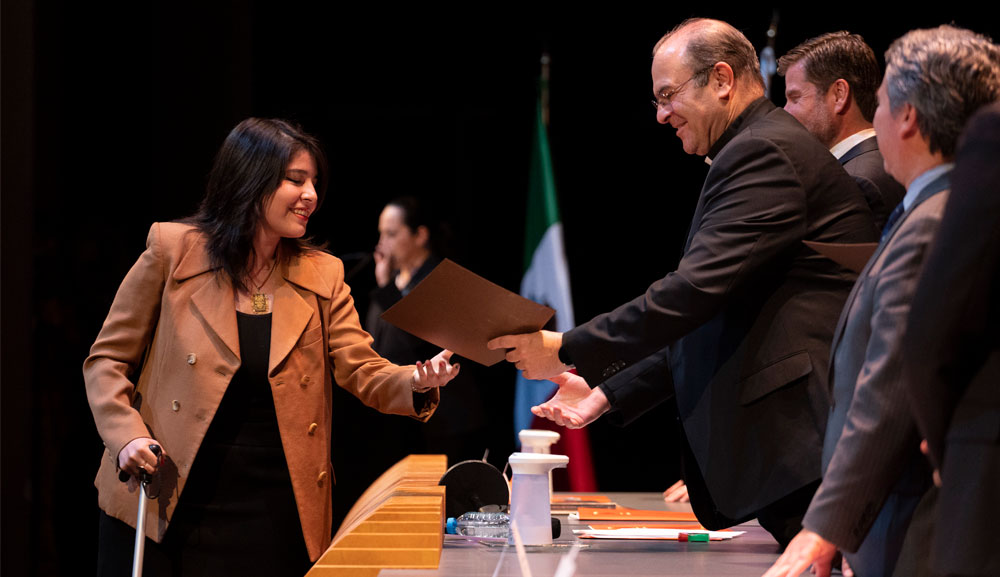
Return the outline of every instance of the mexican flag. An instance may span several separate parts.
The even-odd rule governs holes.
[[[524,297],[549,306],[556,310],[554,331],[565,332],[575,326],[568,271],[546,127],[547,56],[543,61],[543,72],[539,100],[536,110],[536,125],[533,143],[527,207],[526,212],[524,271],[520,292]],[[549,381],[534,381],[526,379],[518,372],[515,395],[515,412],[514,417],[515,435],[522,429],[546,429],[559,432],[562,438],[552,449],[553,453],[564,454],[570,457],[567,470],[571,486],[560,489],[581,492],[597,490],[588,438],[586,429],[570,430],[558,426],[548,420],[537,418],[530,412],[530,408],[551,398],[556,390],[556,385]]]

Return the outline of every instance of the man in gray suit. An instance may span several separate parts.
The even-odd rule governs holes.
[[[859,185],[873,213],[876,226],[881,230],[894,207],[902,200],[905,190],[899,183],[885,172],[872,123],[876,105],[876,92],[881,76],[874,53],[860,35],[842,31],[826,34],[804,41],[778,60],[778,73],[785,77],[786,111],[790,113],[827,147]]]
[[[916,505],[930,485],[929,469],[918,448],[920,439],[907,400],[907,389],[902,379],[901,341],[921,266],[939,224],[947,198],[953,158],[962,126],[976,109],[1000,97],[1000,59],[995,44],[967,30],[946,26],[930,30],[914,30],[893,43],[886,55],[887,69],[879,92],[874,124],[888,173],[907,186],[906,196],[890,217],[880,243],[849,296],[834,337],[830,379],[835,403],[831,423],[839,412],[847,413],[844,429],[828,428],[824,446],[824,478],[803,520],[804,528],[765,577],[798,575],[813,563],[819,576],[828,575],[835,551],[840,548],[857,575],[892,575],[904,538]],[[908,543],[905,560],[912,561],[911,553],[926,555],[927,543]]]

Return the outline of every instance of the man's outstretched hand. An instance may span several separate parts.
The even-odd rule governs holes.
[[[564,372],[549,379],[558,385],[558,391],[552,399],[531,409],[534,415],[548,419],[561,426],[572,428],[582,428],[594,421],[610,409],[610,404],[606,396],[600,388],[591,389],[585,379],[572,373]]]
[[[549,379],[571,368],[559,360],[558,354],[562,343],[562,333],[542,330],[537,332],[515,335],[507,335],[495,338],[487,343],[487,348],[492,350],[501,349],[507,349],[505,358],[523,372],[525,378],[534,380]]]

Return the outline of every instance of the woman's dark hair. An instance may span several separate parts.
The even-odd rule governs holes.
[[[207,248],[212,265],[225,271],[239,290],[245,288],[249,273],[248,267],[254,255],[253,240],[267,204],[282,182],[288,164],[295,155],[304,150],[311,154],[317,167],[317,210],[322,203],[328,179],[326,160],[318,141],[291,123],[276,119],[249,118],[241,122],[230,132],[219,151],[209,176],[205,195],[197,212],[186,221],[196,226],[208,237]],[[278,255],[282,260],[316,247],[307,239],[282,239]]]
[[[388,202],[386,206],[393,206],[399,208],[403,215],[403,223],[412,233],[416,233],[418,228],[422,226],[428,230],[428,249],[437,256],[445,257],[450,255],[451,230],[445,222],[435,217],[436,211],[428,209],[420,200],[412,196],[399,196]]]

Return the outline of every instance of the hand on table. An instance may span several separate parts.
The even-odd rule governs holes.
[[[790,542],[784,552],[763,577],[799,577],[811,564],[813,568],[812,572],[818,577],[829,577],[831,572],[831,565],[838,547],[817,534],[806,529],[802,529]]]
[[[549,379],[566,371],[570,368],[559,360],[558,353],[562,343],[562,333],[542,330],[531,333],[503,336],[493,339],[487,343],[487,348],[492,350],[501,349],[507,349],[506,360],[512,363],[523,372],[525,378],[534,380]]]
[[[571,373],[565,372],[554,376],[550,380],[558,385],[558,391],[550,400],[532,408],[532,413],[537,416],[549,419],[559,425],[573,429],[585,427],[609,410],[610,404],[602,390],[598,388],[592,389],[582,377]]]
[[[663,497],[665,502],[672,503],[676,502],[685,503],[689,502],[689,498],[687,486],[682,479],[674,483],[673,485],[663,492]]]
[[[418,361],[412,376],[411,387],[416,392],[426,392],[432,389],[444,386],[458,374],[460,367],[458,363],[452,365],[449,361],[453,354],[450,350],[444,349],[430,360],[425,362]]]

